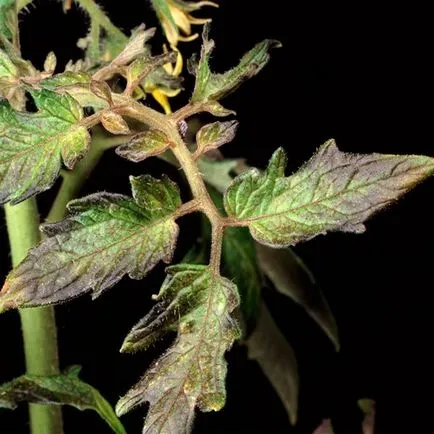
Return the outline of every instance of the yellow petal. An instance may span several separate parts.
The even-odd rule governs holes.
[[[176,46],[178,42],[179,38],[179,33],[177,28],[170,23],[170,22],[163,18],[161,21],[162,26],[167,39],[169,41],[170,45]]]
[[[186,13],[180,9],[176,7],[169,5],[169,8],[172,15],[174,21],[177,26],[182,30],[184,34],[189,35],[191,34],[191,27]]]
[[[210,18],[197,18],[190,15],[188,15],[189,22],[192,24],[197,25],[205,24],[210,22],[213,20]]]
[[[169,101],[166,95],[162,92],[157,89],[152,92],[152,95],[157,102],[161,105],[166,114],[170,114],[172,113]]]
[[[194,34],[189,36],[183,36],[179,35],[178,40],[184,42],[189,42],[194,40],[198,38],[199,36],[199,34],[197,33]]]

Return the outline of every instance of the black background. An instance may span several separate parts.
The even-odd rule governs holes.
[[[273,314],[296,351],[300,366],[300,403],[299,424],[291,429],[282,406],[255,363],[247,361],[244,348],[235,348],[229,353],[228,398],[226,408],[219,413],[197,415],[195,433],[311,433],[324,417],[334,416],[337,433],[357,433],[360,417],[355,400],[367,396],[377,401],[377,433],[433,433],[432,396],[434,383],[432,345],[434,299],[432,281],[434,231],[431,210],[434,182],[430,179],[395,205],[368,222],[365,235],[331,234],[297,246],[296,251],[310,267],[324,291],[339,324],[342,351],[337,355],[328,340],[304,312],[290,301],[267,290],[264,295]],[[227,157],[246,157],[249,164],[263,167],[274,149],[283,145],[289,154],[289,171],[295,170],[324,140],[333,137],[343,151],[424,154],[434,156],[432,145],[432,32],[429,9],[415,3],[399,6],[398,2],[381,6],[361,2],[345,7],[332,3],[220,0],[220,10],[208,9],[214,18],[212,33],[217,45],[212,64],[218,72],[233,65],[243,53],[263,38],[280,39],[284,47],[273,52],[270,64],[257,76],[224,101],[226,106],[237,111],[240,126],[236,141],[222,149]],[[113,403],[131,386],[168,342],[163,342],[145,354],[121,355],[117,352],[129,328],[152,306],[150,295],[157,291],[165,273],[160,266],[141,282],[126,279],[93,303],[87,295],[57,309],[62,368],[72,364],[83,364],[82,378],[95,386]],[[38,0],[21,22],[23,54],[40,68],[48,51],[55,50],[60,65],[81,55],[74,42],[86,33],[86,16],[76,9],[63,16],[59,2]],[[163,170],[179,180],[179,173],[154,159],[135,166],[107,152],[82,194],[101,190],[128,193],[128,174],[159,173]],[[24,372],[18,318],[14,311],[0,317],[0,383]],[[156,20],[145,0],[101,1],[114,22],[126,31],[142,22],[156,26]],[[108,428],[92,413],[65,409],[66,433],[109,433]],[[0,433],[26,433],[26,409],[1,413]],[[182,220],[182,237],[176,257],[182,257],[197,228],[193,217]],[[9,270],[4,220],[0,220],[1,277]],[[129,433],[139,433],[144,409],[123,418]],[[54,192],[40,195],[40,213],[46,213]],[[199,49],[198,41],[181,46],[186,54]]]

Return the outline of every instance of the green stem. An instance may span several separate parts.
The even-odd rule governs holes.
[[[87,12],[91,19],[91,20],[95,22],[118,39],[126,41],[128,39],[121,30],[114,25],[110,20],[104,13],[100,7],[92,0],[75,0],[75,2]]]
[[[58,221],[64,218],[66,214],[68,202],[75,198],[78,194],[84,183],[88,178],[90,174],[98,163],[106,149],[111,146],[111,137],[107,137],[100,128],[95,128],[93,133],[91,146],[89,152],[77,165],[72,172],[64,172],[61,186],[55,200],[47,217],[45,222],[53,222]],[[115,144],[120,143],[119,138]]]
[[[57,333],[53,307],[43,307],[45,308],[21,309],[20,313],[26,362],[27,373],[35,375],[55,375],[59,373],[57,341]],[[5,212],[13,265],[18,265],[25,257],[29,249],[38,243],[40,239],[39,224],[39,218],[36,201],[33,197],[15,206],[5,205]],[[32,434],[62,434],[63,428],[61,410],[59,406],[30,404],[30,425]]]

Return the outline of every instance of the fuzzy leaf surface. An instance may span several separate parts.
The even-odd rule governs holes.
[[[170,146],[170,142],[167,136],[159,130],[152,129],[145,132],[136,134],[129,142],[124,145],[120,146],[115,150],[117,154],[125,158],[134,162],[139,162],[149,157],[157,155],[165,151]]]
[[[334,141],[330,140],[320,147],[316,154],[292,176],[285,177],[286,155],[282,149],[278,149],[273,155],[266,171],[262,174],[256,169],[249,170],[236,178],[225,194],[225,208],[229,216],[248,226],[253,237],[259,242],[272,247],[282,247],[292,245],[330,231],[340,231],[362,233],[365,229],[363,222],[376,212],[388,205],[434,172],[434,158],[412,155],[354,154],[339,151]]]
[[[13,410],[22,402],[42,404],[48,404],[69,405],[81,410],[94,410],[100,415],[116,434],[126,434],[126,431],[117,417],[112,407],[96,389],[78,378],[80,367],[71,367],[64,375],[48,376],[24,375],[0,386],[0,407],[7,408]]]
[[[168,331],[178,330],[178,335],[174,344],[164,355],[153,364],[144,376],[119,402],[116,409],[119,416],[148,401],[150,405],[143,432],[147,434],[185,434],[191,431],[195,407],[203,411],[219,411],[224,405],[226,396],[225,381],[227,368],[224,354],[239,336],[238,326],[231,314],[238,305],[239,298],[236,286],[229,280],[214,273],[209,266],[184,264],[168,268],[168,276],[156,298],[158,302],[148,315],[135,326],[124,342],[122,351],[133,351],[147,348]]]
[[[59,95],[47,90],[32,93],[38,109],[38,113],[30,113],[15,111],[6,100],[0,101],[0,203],[10,202],[14,204],[50,188],[57,178],[63,162],[67,168],[72,169],[77,161],[86,153],[89,145],[90,137],[86,128],[79,123],[83,117],[83,111],[79,104],[69,95]]]
[[[126,274],[135,279],[140,279],[161,260],[170,262],[174,249],[178,233],[178,227],[173,218],[173,213],[181,203],[178,188],[168,177],[158,180],[149,176],[131,177],[134,201],[131,197],[114,194],[98,193],[69,203],[68,208],[71,215],[61,222],[42,226],[47,238],[31,250],[23,262],[10,273],[0,294],[0,311],[9,308],[35,306],[60,302],[75,297],[92,289],[94,298],[113,285]]]
[[[196,136],[197,148],[196,154],[202,154],[207,152],[210,150],[215,149],[225,144],[230,142],[234,139],[238,125],[238,121],[228,121],[224,122],[216,122],[203,126],[198,132]]]
[[[196,81],[194,91],[192,97],[192,102],[214,100],[216,101],[228,95],[238,87],[245,81],[259,73],[263,67],[267,64],[270,58],[269,52],[273,48],[281,46],[278,41],[267,39],[259,43],[243,56],[238,65],[232,69],[222,73],[213,73],[210,68],[209,63],[210,57],[215,45],[213,39],[208,39],[209,27],[205,25],[203,33],[203,41],[200,60],[197,65],[190,65],[190,69],[196,76]]]

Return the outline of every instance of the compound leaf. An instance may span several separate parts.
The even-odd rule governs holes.
[[[190,69],[196,76],[196,81],[194,91],[192,97],[192,102],[205,102],[209,100],[218,100],[229,94],[245,81],[259,73],[262,68],[268,63],[270,57],[269,53],[272,48],[280,47],[280,42],[268,39],[259,43],[243,56],[238,65],[232,69],[224,73],[217,74],[212,72],[209,65],[209,60],[215,44],[213,40],[208,39],[209,26],[205,25],[203,32],[203,42],[200,61],[197,65],[190,64]]]
[[[79,367],[70,367],[67,373],[62,375],[48,376],[24,375],[0,386],[0,407],[11,409],[15,409],[19,403],[24,402],[43,404],[48,404],[69,405],[75,407],[80,410],[94,410],[101,416],[116,434],[127,434],[121,423],[115,414],[112,407],[96,389],[78,378]]]
[[[150,407],[145,423],[143,434],[184,434],[190,432],[196,406],[202,411],[218,411],[224,406],[226,394],[225,387],[225,378],[227,369],[224,354],[239,335],[238,325],[230,314],[237,307],[239,300],[237,289],[233,283],[217,274],[208,266],[183,264],[168,268],[168,276],[156,298],[158,302],[148,315],[135,326],[126,339],[121,351],[133,351],[147,348],[168,331],[178,330],[178,335],[174,344],[163,356],[154,363],[142,379],[119,402],[116,409],[118,416],[143,403],[150,402]]]
[[[70,170],[75,164],[88,150],[90,137],[86,127],[82,126],[80,122],[83,118],[83,111],[79,104],[69,95],[60,95],[48,90],[43,90],[31,93],[38,108],[38,113],[30,113],[15,111],[6,100],[0,101],[0,203],[10,202],[14,204],[50,188],[56,180],[63,162]]]
[[[169,263],[174,250],[178,232],[178,227],[174,220],[173,213],[181,204],[178,187],[167,176],[159,181],[147,175],[131,179],[134,200],[128,197],[116,194],[98,193],[69,203],[68,208],[71,215],[61,222],[42,226],[47,238],[31,250],[23,262],[10,273],[0,294],[0,311],[20,306],[27,307],[60,302],[79,295],[93,288],[93,298],[101,294],[103,290],[113,285],[126,274],[135,279],[140,279],[161,260]]]
[[[363,222],[376,212],[389,204],[434,172],[434,158],[413,155],[353,154],[340,152],[334,141],[330,140],[320,147],[317,153],[292,176],[285,178],[286,156],[283,150],[279,149],[273,154],[266,172],[262,174],[256,169],[249,170],[236,178],[228,189],[225,196],[225,208],[229,216],[248,226],[253,237],[261,243],[274,247],[281,247],[292,245],[329,231],[340,231],[360,233],[365,231]]]

